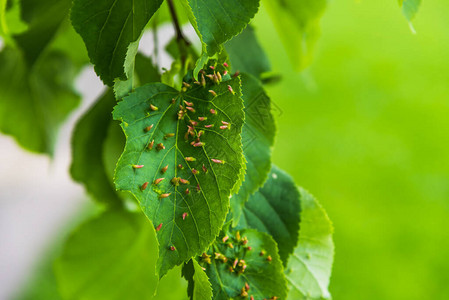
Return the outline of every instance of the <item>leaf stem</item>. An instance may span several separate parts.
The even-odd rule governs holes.
[[[167,1],[172,19],[175,30],[176,36],[178,42],[183,41],[184,41],[185,45],[189,47],[190,43],[185,37],[180,26],[178,18],[176,12],[175,7],[173,3],[173,0],[167,0]]]

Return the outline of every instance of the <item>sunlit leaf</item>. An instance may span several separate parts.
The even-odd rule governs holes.
[[[195,259],[191,259],[188,263],[184,265],[182,272],[183,277],[185,277],[189,283],[188,290],[188,294],[191,300],[208,300],[212,299],[213,294],[211,284],[209,281],[208,277],[203,269]]]
[[[305,190],[300,188],[301,216],[301,220],[299,242],[290,258],[287,266],[285,272],[289,285],[289,294],[287,299],[292,300],[313,300],[332,299],[328,289],[329,281],[331,274],[334,251],[332,236],[333,229],[330,221],[326,213],[319,203]]]
[[[315,45],[320,33],[320,29],[319,22],[327,4],[327,0],[264,0],[264,4],[275,26],[294,68],[300,70],[309,65],[313,55]]]
[[[399,1],[399,5],[402,7],[402,11],[407,20],[410,22],[413,20],[417,13],[420,5],[421,4],[421,0],[397,0]]]
[[[238,190],[243,176],[244,160],[241,145],[241,133],[244,117],[239,78],[216,84],[205,75],[206,87],[190,82],[181,92],[161,83],[148,84],[138,88],[118,104],[114,111],[114,118],[122,121],[122,127],[127,138],[126,147],[117,165],[115,180],[117,189],[129,191],[135,196],[144,212],[158,229],[158,237],[160,245],[160,255],[158,263],[159,276],[163,276],[169,269],[186,261],[191,257],[205,250],[217,235],[223,223],[229,207],[229,196]],[[209,90],[214,90],[215,97]]]

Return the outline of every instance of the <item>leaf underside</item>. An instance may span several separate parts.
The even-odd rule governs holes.
[[[245,109],[245,122],[242,132],[244,154],[247,162],[247,169],[244,181],[238,193],[231,198],[231,209],[234,225],[238,223],[244,206],[249,197],[263,185],[266,180],[271,168],[271,148],[273,145],[276,130],[273,115],[272,117],[270,99],[265,92],[260,82],[254,76],[247,74],[242,74],[242,90]]]
[[[300,217],[300,196],[297,188],[291,177],[277,167],[273,166],[267,180],[262,188],[252,195],[249,200],[245,205],[241,221],[236,228],[252,228],[270,234],[279,246],[279,254],[285,266],[291,253],[293,252],[298,242],[298,238]]]
[[[88,192],[97,200],[103,203],[116,205],[121,202],[112,185],[107,175],[105,165],[103,159],[103,147],[112,119],[111,111],[116,103],[112,90],[107,90],[105,93],[97,102],[77,123],[72,138],[72,162],[70,170],[73,179],[84,184]]]
[[[238,71],[242,73],[247,73],[252,75],[259,79],[260,79],[262,74],[270,71],[271,67],[268,58],[258,42],[253,27],[248,25],[241,33],[226,43],[224,46],[231,62],[232,72]]]
[[[159,275],[163,276],[169,269],[204,251],[218,234],[229,208],[229,198],[233,190],[240,185],[239,179],[244,168],[244,160],[241,145],[241,133],[244,117],[241,95],[240,78],[235,78],[215,85],[209,78],[205,87],[194,84],[180,92],[164,84],[148,84],[138,88],[118,104],[114,110],[114,118],[122,121],[122,127],[127,138],[125,149],[117,165],[115,179],[117,189],[129,191],[135,196],[145,214],[159,230],[157,234],[160,245],[160,254],[158,262]],[[213,96],[208,90],[214,90],[217,96]]]

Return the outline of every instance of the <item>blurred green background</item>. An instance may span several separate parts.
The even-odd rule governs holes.
[[[449,3],[445,1],[424,1],[413,24],[418,34],[413,35],[395,0],[357,1],[334,0],[330,3],[322,21],[322,35],[319,41],[313,65],[301,75],[295,73],[264,12],[256,21],[258,33],[276,71],[282,74],[284,79],[279,85],[268,87],[269,94],[283,112],[278,119],[278,134],[274,152],[274,162],[294,176],[296,182],[312,192],[324,205],[334,224],[336,253],[330,290],[335,300],[362,299],[449,299],[449,167],[449,20],[448,16]]]
[[[424,1],[414,23],[417,34],[412,34],[396,0],[356,1],[335,0],[330,3],[322,21],[322,35],[319,41],[313,65],[300,74],[294,72],[264,8],[254,22],[260,39],[271,60],[274,72],[281,74],[284,80],[267,88],[278,109],[278,132],[273,161],[294,176],[297,183],[312,192],[324,205],[334,224],[336,253],[330,289],[335,300],[380,300],[449,299],[449,260],[445,259],[449,251],[449,119],[449,20],[448,16],[449,4],[442,1]],[[41,296],[32,293],[20,299],[49,299],[44,292],[46,287],[49,296],[55,290],[48,258],[43,270],[49,276],[37,276],[40,281],[34,282],[34,291],[41,289]],[[174,283],[180,280],[177,274],[173,273],[161,283],[165,299],[177,299],[185,294],[185,285],[180,289],[174,289]],[[167,298],[167,290],[173,293]]]

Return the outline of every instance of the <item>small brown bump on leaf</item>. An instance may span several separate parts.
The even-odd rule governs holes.
[[[160,197],[158,198],[163,199],[168,197],[172,194],[170,193],[164,193],[158,196]]]
[[[153,183],[154,185],[158,185],[159,183],[165,179],[166,178],[157,178],[159,179],[155,179]]]
[[[252,249],[251,245],[250,247],[249,245],[247,248],[248,251],[251,251]]]
[[[165,135],[164,138],[167,139],[175,136],[175,134],[173,133],[169,133]]]
[[[211,158],[212,162],[219,164],[224,164],[225,162],[221,160],[217,159],[212,159]]]
[[[173,98],[171,100],[171,104],[174,104],[176,100],[177,99]]]
[[[203,142],[197,142],[192,145],[195,147],[201,147],[205,145],[205,143]]]
[[[224,61],[223,66],[227,68],[228,67],[229,67],[228,63],[226,61],[225,63]]]
[[[167,165],[161,169],[161,173],[165,173],[167,171],[168,167],[168,165]]]
[[[250,297],[250,300],[254,300],[254,296],[252,294]]]
[[[199,184],[199,182],[196,187],[197,192],[200,192],[201,188]]]
[[[157,233],[158,232],[158,230],[159,232],[162,227],[163,223],[160,223],[156,228]]]
[[[157,143],[157,150],[160,151],[165,149],[165,145],[164,147],[163,143],[159,143],[158,145]]]
[[[226,236],[225,237],[224,236],[222,240],[224,244],[229,238],[230,237]]]
[[[214,66],[210,66],[209,65],[210,69],[214,70],[216,68]]]
[[[198,117],[199,122],[200,121],[204,121],[207,120],[207,117]]]
[[[154,124],[152,124],[150,125],[143,130],[146,132],[148,132],[153,128]]]
[[[267,253],[263,250],[261,251],[260,251],[259,255],[262,256],[263,256]]]
[[[172,251],[175,251],[176,250],[175,246],[171,246],[168,248]]]
[[[203,127],[207,128],[211,128],[215,125],[211,124],[208,124],[210,125],[206,125]]]
[[[173,179],[172,177],[171,183],[175,186],[179,186],[179,178],[175,177]]]
[[[230,248],[233,249],[234,247],[234,245],[230,242],[226,245]]]
[[[189,181],[185,179],[179,178],[179,181],[183,184],[190,184],[190,182]]]
[[[187,195],[191,193],[190,192],[188,188],[185,190],[185,194]]]
[[[154,145],[154,139],[148,144],[147,148],[150,150],[152,150]]]
[[[195,161],[197,160],[193,157],[185,157],[185,160],[191,162]]]
[[[242,288],[241,291],[240,296],[244,298],[248,297],[248,294],[246,290],[244,289],[246,288]]]
[[[186,106],[186,109],[193,113],[195,113],[196,112],[194,108],[190,106]]]
[[[229,84],[227,87],[229,92],[233,95],[235,95],[235,93],[231,86]]]
[[[210,111],[210,113],[216,115],[217,114],[216,110],[211,108]]]
[[[158,107],[157,107],[152,104],[150,104],[150,109],[153,111],[157,111],[158,109]]]
[[[185,100],[182,101],[188,106],[194,106],[194,103],[185,101]]]
[[[198,122],[191,120],[188,121],[194,126],[197,126],[198,124]]]
[[[204,88],[206,85],[206,81],[203,73],[201,76],[201,84]]]
[[[210,258],[211,256],[206,253],[203,253],[202,256],[202,262],[204,262],[208,264],[211,264],[211,260]]]
[[[204,130],[200,130],[198,133],[198,138],[202,136],[204,134]]]
[[[185,220],[188,215],[187,211],[186,213],[185,211],[182,216],[183,220]]]
[[[149,183],[150,182],[146,182],[142,184],[141,189],[142,191],[146,189]]]
[[[219,82],[223,81],[222,80],[222,77],[220,73],[221,72],[217,72],[216,76],[217,76]]]
[[[248,292],[250,289],[250,287],[248,283],[246,281],[245,284],[245,288]]]
[[[144,167],[144,165],[133,165],[131,166],[135,169],[139,169]]]
[[[185,82],[183,82],[183,86],[188,88],[192,86],[191,85]]]
[[[216,98],[217,94],[214,90],[209,90],[209,94],[210,92],[214,98],[215,96]]]
[[[194,169],[191,170],[191,171],[193,175],[197,175],[198,174],[198,170]]]
[[[272,260],[272,258],[269,254],[266,259],[267,259],[267,261],[271,262]]]
[[[205,173],[209,172],[208,171],[204,164],[203,163],[202,168],[203,172]]]
[[[238,259],[236,258],[233,263],[233,268],[237,268],[236,267],[238,263]]]
[[[226,69],[223,73],[223,77],[224,76],[228,74],[228,71]]]
[[[237,71],[231,76],[235,78],[236,77],[240,75],[240,73],[241,72]]]

